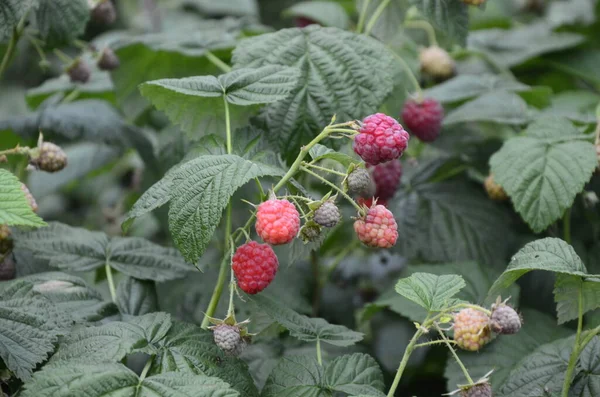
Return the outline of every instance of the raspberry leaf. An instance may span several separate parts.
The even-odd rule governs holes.
[[[251,301],[255,303],[261,311],[285,328],[289,330],[291,335],[303,341],[322,341],[337,346],[349,346],[358,342],[363,339],[363,334],[358,332],[353,331],[344,326],[338,325],[333,325],[321,318],[311,318],[300,314],[284,306],[262,294],[250,297]]]
[[[35,12],[35,16],[40,35],[46,45],[57,46],[69,43],[83,34],[90,15],[90,10],[86,0],[37,0],[38,4]]]
[[[259,12],[257,2],[254,0],[224,0],[217,2],[210,0],[194,0],[187,3],[189,7],[196,9],[203,15],[218,17],[221,17],[225,15],[238,16],[251,16],[258,17]]]
[[[152,365],[150,372],[152,374],[167,373],[175,371],[178,373],[191,374],[201,373],[219,378],[227,382],[243,396],[255,397],[259,394],[248,372],[248,367],[242,360],[225,355],[215,344],[212,332],[204,330],[197,326],[180,322],[175,322],[165,337],[155,346],[156,352],[156,358]]]
[[[264,123],[270,140],[275,142],[288,161],[296,155],[302,144],[308,142],[326,125],[336,113],[339,120],[364,117],[376,111],[393,87],[394,60],[388,49],[374,39],[333,28],[324,28],[314,25],[301,29],[287,29],[243,40],[236,48],[233,57],[234,67],[258,67],[269,65],[294,66],[300,69],[300,82],[285,99],[266,106],[261,113],[261,119]],[[324,76],[328,76],[325,84]]]
[[[71,395],[86,395],[90,397],[100,397],[109,395],[147,397],[161,396],[168,397],[182,396],[207,397],[236,397],[240,395],[226,383],[217,378],[208,377],[204,375],[174,373],[151,376],[141,379],[131,370],[122,364],[95,364],[83,365],[73,362],[60,367],[53,367],[45,368],[36,374],[31,382],[27,385],[22,397],[57,397],[65,395],[61,385],[68,384]]]
[[[505,142],[501,149],[490,158],[491,171],[494,175],[494,180],[501,185],[513,201],[515,209],[537,234],[562,216],[564,211],[572,205],[577,194],[583,190],[584,186],[589,180],[598,164],[594,146],[585,135],[576,128],[566,119],[557,117],[545,117],[531,124],[525,131],[523,136],[514,137]]]
[[[0,2],[0,43],[4,43],[10,39],[13,33],[13,29],[17,26],[22,17],[26,14],[26,12],[38,2],[38,0],[8,0]]]
[[[491,383],[496,393],[505,382],[509,381],[509,374],[518,364],[521,360],[530,354],[541,345],[569,336],[571,332],[566,328],[556,326],[556,322],[554,318],[540,312],[530,309],[525,309],[522,314],[524,323],[520,331],[516,335],[499,336],[490,344],[480,351],[475,353],[458,350],[457,353],[473,379],[480,378],[493,369],[494,371],[491,375]],[[454,388],[459,384],[464,384],[464,374],[458,365],[454,360],[450,360],[444,374],[447,379],[448,391]]]
[[[11,226],[24,226],[37,227],[46,226],[46,224],[32,209],[21,187],[21,183],[15,175],[5,169],[0,169],[0,224]]]
[[[426,19],[427,19],[437,28],[442,31],[451,38],[457,41],[461,46],[465,46],[468,33],[469,21],[468,7],[462,0],[412,0],[411,2],[416,5]]]
[[[479,75],[459,75],[447,81],[423,91],[424,96],[433,98],[442,103],[450,103],[465,100],[501,90],[509,92],[516,92],[527,91],[532,88],[518,81],[491,74],[483,74]]]
[[[201,76],[178,79],[167,79],[152,81],[140,85],[141,94],[148,99],[160,110],[165,112],[172,122],[180,125],[183,130],[191,135],[196,135],[205,117],[211,114],[224,114],[224,100],[233,105],[240,106],[247,106],[274,102],[285,98],[297,83],[299,74],[298,69],[272,65],[255,69],[247,68],[237,69],[217,77],[213,76]],[[237,107],[230,107],[230,111],[236,111]]]
[[[313,356],[294,355],[282,358],[272,372],[267,380],[261,395],[265,397],[273,397],[286,395],[313,396],[329,395],[332,391],[340,392],[350,395],[365,395],[379,397],[386,395],[382,392],[384,385],[382,373],[374,359],[364,354],[356,353],[351,355],[346,355],[336,358],[324,367],[320,365]],[[285,394],[291,391],[295,394]]]
[[[384,12],[377,18],[377,21],[370,32],[373,36],[379,39],[383,42],[390,45],[398,44],[398,40],[411,40],[401,28],[406,16],[406,12],[410,6],[406,1],[392,1],[387,4]],[[365,15],[365,26],[373,15],[381,2],[375,2],[369,1]],[[365,0],[356,0],[356,12],[360,13],[365,5]]]
[[[425,308],[429,312],[434,312],[443,310],[458,301],[451,298],[455,295],[466,285],[463,278],[457,275],[443,275],[439,276],[427,273],[418,272],[413,274],[409,277],[400,279],[396,284],[395,289],[398,294]]]
[[[294,18],[302,17],[307,18],[320,24],[320,25],[334,27],[342,29],[347,29],[350,21],[348,15],[343,7],[337,3],[326,1],[304,1],[296,4],[282,12],[282,16]]]
[[[72,227],[60,223],[54,222],[46,228],[31,232],[22,232],[16,233],[16,246],[32,252],[35,257],[49,261],[49,266],[81,272],[93,270],[105,266],[109,266],[127,275],[144,280],[165,281],[184,277],[195,268],[186,263],[175,249],[162,247],[142,238],[128,237],[109,237],[101,232],[92,232],[85,229]]]
[[[582,305],[582,313],[586,313],[600,307],[600,278],[597,277],[585,279],[579,276],[568,276],[566,275],[557,277],[554,289],[555,300],[557,304],[557,315],[559,325],[579,317],[579,298],[581,291]]]
[[[521,125],[530,121],[532,117],[532,113],[528,108],[527,103],[519,96],[513,93],[501,90],[487,93],[462,105],[448,113],[443,121],[443,125],[450,125],[458,123],[473,122],[494,122],[502,124],[512,124]]]
[[[127,277],[119,283],[117,290],[117,304],[121,313],[129,315],[141,315],[157,311],[159,307],[158,302],[158,298],[154,281],[146,280],[139,280],[133,277]]]
[[[346,168],[350,166],[351,164],[356,163],[356,159],[346,154],[335,151],[325,146],[320,144],[316,144],[310,149],[309,153],[312,159],[316,162],[325,159],[329,159],[337,162]]]

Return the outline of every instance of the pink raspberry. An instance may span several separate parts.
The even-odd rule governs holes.
[[[273,245],[277,245],[289,243],[298,233],[300,226],[300,219],[298,211],[292,203],[286,200],[271,199],[262,203],[258,206],[257,213],[256,229],[257,233],[265,242]]]
[[[400,181],[402,173],[402,166],[399,160],[393,160],[372,167],[372,174],[376,187],[375,197],[385,202],[393,197],[400,184]]]
[[[402,118],[407,128],[423,142],[432,142],[436,140],[440,133],[441,125],[444,115],[443,107],[435,99],[427,98],[420,103],[413,100],[407,100],[402,111]]]
[[[372,247],[389,248],[395,245],[398,235],[397,224],[392,213],[387,208],[382,205],[376,205],[368,210],[366,216],[355,221],[354,225],[354,229],[360,241],[367,246]]]
[[[470,308],[465,308],[457,313],[454,318],[454,339],[457,345],[464,350],[477,351],[486,344],[491,341],[490,317],[481,311]]]
[[[271,283],[275,276],[278,269],[278,259],[272,248],[266,244],[260,244],[254,241],[252,241],[237,248],[232,258],[232,267],[239,286],[243,291],[249,294],[255,294],[265,289]]]
[[[409,138],[409,135],[396,120],[382,113],[378,113],[367,117],[362,121],[362,126],[354,140],[353,149],[366,163],[373,165],[393,160],[399,158],[407,147]]]

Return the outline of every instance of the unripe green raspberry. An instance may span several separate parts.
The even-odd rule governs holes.
[[[455,71],[455,63],[452,57],[448,53],[447,51],[437,46],[432,46],[422,49],[419,55],[421,70],[423,73],[440,80],[446,79],[454,75]]]
[[[367,198],[373,196],[375,192],[375,186],[374,182],[371,177],[370,173],[364,168],[357,168],[348,175],[346,183],[348,191],[352,196],[358,196]]]
[[[321,227],[316,222],[312,221],[307,221],[301,228],[299,232],[300,237],[304,243],[314,242],[318,239],[321,234]]]
[[[320,207],[315,210],[313,219],[318,225],[329,228],[335,226],[339,222],[341,215],[339,210],[335,203],[331,201],[325,201]]]

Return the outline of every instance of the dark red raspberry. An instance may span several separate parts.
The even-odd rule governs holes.
[[[76,82],[85,83],[90,80],[91,74],[91,70],[87,64],[81,59],[76,59],[67,69],[66,71],[69,77],[71,82]]]
[[[387,207],[387,201],[385,200],[376,199],[375,197],[366,198],[360,197],[355,201],[361,206],[363,206],[368,208],[372,207],[376,200],[376,203],[380,205],[384,205],[382,206]]]
[[[409,135],[396,120],[382,113],[378,113],[364,118],[358,135],[355,136],[353,147],[355,152],[367,163],[373,165],[393,160],[399,158],[407,147],[409,138]]]
[[[454,318],[454,322],[453,326],[454,330],[454,339],[457,345],[464,350],[477,351],[491,340],[490,317],[486,314],[478,310],[470,308],[465,308],[457,313]]]
[[[380,200],[387,201],[393,197],[400,184],[402,172],[402,166],[399,160],[393,160],[372,167],[372,174],[376,187],[375,197]]]
[[[295,23],[296,27],[303,28],[310,25],[314,24],[319,25],[319,23],[309,18],[300,16],[295,18]]]
[[[398,235],[397,224],[392,213],[387,208],[382,205],[376,205],[369,209],[365,217],[357,219],[354,224],[354,229],[360,241],[367,246],[371,247],[388,248],[395,245]]]
[[[243,291],[249,294],[255,294],[265,289],[271,283],[274,278],[278,268],[278,260],[272,248],[266,244],[260,244],[254,241],[252,241],[237,248],[232,258],[232,267],[239,286]]]
[[[402,111],[402,118],[407,128],[423,142],[431,142],[437,139],[440,133],[441,125],[444,115],[443,107],[435,99],[429,98],[425,98],[421,103],[413,100],[407,100]]]
[[[102,70],[109,71],[116,69],[120,66],[120,60],[111,48],[106,47],[98,58],[97,63],[98,68]]]
[[[273,245],[277,245],[289,243],[298,233],[300,226],[300,219],[299,214],[294,204],[286,200],[270,199],[260,204],[257,209],[257,214],[256,229],[257,233],[265,242]]]

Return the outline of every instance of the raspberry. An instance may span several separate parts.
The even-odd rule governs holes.
[[[402,166],[399,160],[392,160],[392,161],[380,164],[376,166],[372,167],[372,173],[376,188],[375,197],[381,200],[386,201],[392,198],[399,186],[402,173]]]
[[[371,247],[388,248],[395,245],[398,235],[397,224],[392,213],[387,208],[382,205],[376,205],[368,210],[366,216],[355,221],[354,225],[354,229],[360,241],[367,246]]]
[[[103,70],[108,71],[116,69],[120,66],[120,61],[116,54],[115,54],[113,50],[107,47],[103,51],[97,61],[97,65],[99,69]]]
[[[335,203],[331,201],[325,201],[320,207],[315,210],[313,220],[319,225],[325,227],[333,227],[339,222],[341,215],[339,210]]]
[[[503,303],[502,303],[492,305],[491,328],[495,333],[502,334],[515,334],[521,329],[521,319],[517,312],[509,306]]]
[[[486,0],[462,0],[464,4],[475,6],[479,6],[485,3]]]
[[[497,201],[504,201],[508,200],[508,196],[502,187],[494,181],[492,173],[485,179],[484,186],[486,191],[488,195],[492,200]]]
[[[434,99],[430,98],[426,98],[420,103],[413,100],[407,100],[404,105],[402,112],[402,117],[407,128],[423,142],[431,142],[437,139],[440,133],[442,120],[444,116],[444,111],[442,106]]]
[[[11,237],[10,239],[11,233],[10,228],[6,225],[0,225],[0,256],[6,253],[11,250],[13,245],[12,241]]]
[[[240,334],[240,329],[236,326],[229,325],[225,324],[221,324],[214,327],[213,330],[213,334],[214,340],[216,345],[228,355],[237,355],[238,351],[242,349],[243,340]]]
[[[362,121],[362,126],[354,140],[353,149],[366,163],[374,165],[399,158],[407,147],[409,138],[409,134],[404,129],[396,120],[382,113],[378,113],[367,117]]]
[[[482,383],[476,384],[468,388],[461,391],[461,397],[493,397],[492,390],[490,383]]]
[[[102,25],[109,25],[115,22],[117,15],[116,10],[114,6],[110,0],[102,0],[91,10],[91,17],[93,21],[97,24]]]
[[[310,25],[314,24],[319,25],[319,23],[309,18],[300,16],[300,17],[295,18],[295,23],[296,27],[303,28]]]
[[[39,148],[39,151],[37,157],[30,158],[30,164],[43,171],[49,172],[51,173],[59,171],[65,168],[67,164],[67,156],[60,146],[50,142],[43,142]]]
[[[37,212],[38,208],[37,202],[25,184],[21,183],[21,189],[24,193],[30,207],[31,207],[32,211]]]
[[[232,258],[232,267],[239,286],[243,291],[249,294],[255,294],[265,289],[271,282],[274,278],[278,268],[278,260],[272,248],[266,244],[260,244],[254,241],[252,241],[237,248],[235,253]]]
[[[454,318],[454,339],[459,347],[465,350],[473,351],[477,351],[491,340],[491,334],[489,324],[490,319],[489,316],[482,312],[471,308],[467,308],[458,312]]]
[[[301,228],[299,234],[300,232],[300,238],[306,243],[313,242],[317,240],[321,234],[321,226],[320,226],[314,222],[309,221],[304,224]]]
[[[436,79],[444,80],[452,76],[455,72],[455,62],[445,50],[437,46],[432,46],[421,50],[419,57],[422,72]]]
[[[67,69],[66,71],[70,78],[70,82],[77,82],[86,83],[89,79],[91,75],[91,71],[88,65],[84,61],[80,59],[76,59]]]
[[[0,281],[6,281],[14,279],[16,274],[16,269],[14,259],[12,253],[8,252],[10,253],[3,254],[5,255],[0,254]]]
[[[387,207],[387,202],[386,200],[376,199],[375,197],[365,198],[361,197],[357,199],[357,204],[368,208],[372,207],[375,202],[380,205]]]
[[[362,168],[356,168],[349,174],[346,181],[347,185],[347,189],[350,194],[354,196],[367,197],[371,197],[375,192],[375,186],[370,174],[366,169]]]
[[[273,245],[277,245],[289,243],[298,233],[300,226],[300,219],[298,211],[292,203],[286,200],[270,199],[260,204],[257,209],[257,213],[256,230],[258,234],[265,242]]]

